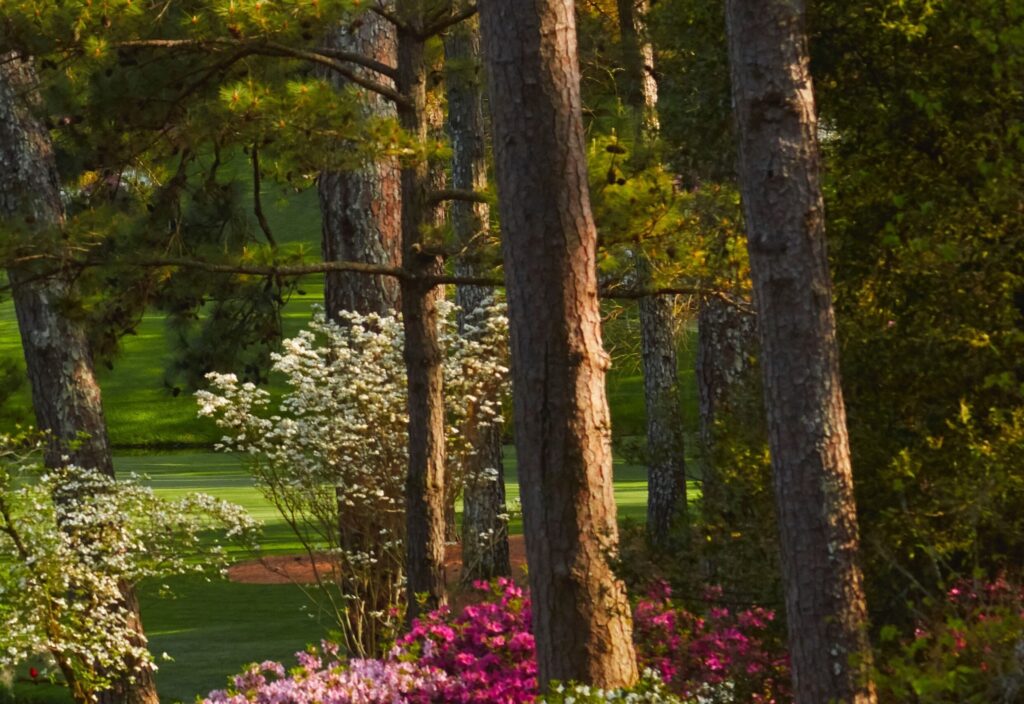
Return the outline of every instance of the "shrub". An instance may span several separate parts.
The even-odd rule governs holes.
[[[467,606],[454,618],[447,608],[439,609],[416,621],[409,633],[397,642],[403,658],[414,660],[423,665],[440,669],[450,676],[442,687],[443,702],[454,704],[515,704],[532,701],[538,692],[535,645],[531,630],[530,600],[511,579],[501,578],[492,583],[478,582],[473,585],[486,597],[481,603]]]
[[[657,583],[637,605],[634,614],[634,636],[639,664],[657,671],[670,689],[685,698],[696,698],[707,703],[732,702],[776,704],[790,700],[788,662],[783,649],[771,636],[768,627],[775,615],[769,610],[754,607],[739,612],[720,607],[712,607],[706,616],[700,616],[672,604],[671,590],[666,583]],[[708,596],[711,601],[718,595],[713,591]]]
[[[921,704],[1014,704],[1024,699],[1024,587],[1012,585],[1002,577],[992,582],[980,583],[962,580],[949,589],[943,603],[936,605],[929,622],[919,622],[912,637],[899,639],[896,628],[884,628],[882,634],[883,650],[895,645],[894,652],[887,652],[881,662],[878,680],[881,695],[893,701]]]
[[[454,615],[445,607],[418,619],[384,660],[352,660],[348,666],[337,660],[337,646],[323,646],[332,660],[325,665],[317,650],[299,654],[300,667],[286,677],[282,666],[274,662],[254,665],[233,680],[228,690],[213,693],[204,701],[210,704],[261,704],[321,702],[325,704],[356,704],[386,701],[401,704],[520,704],[539,700],[537,669],[529,596],[510,579],[500,579],[492,584],[478,582],[474,585],[484,599]],[[661,585],[637,606],[635,619],[638,657],[646,673],[636,685],[627,689],[603,690],[582,684],[556,684],[538,701],[556,704],[611,702],[646,704],[780,704],[789,700],[786,660],[765,635],[771,612],[754,608],[736,614],[715,608],[705,619],[672,604],[667,588]],[[360,676],[367,681],[360,690]]]
[[[344,663],[339,659],[337,646],[324,642],[322,652],[315,649],[296,654],[300,664],[288,674],[280,663],[270,661],[249,666],[243,673],[234,677],[228,689],[211,692],[201,704],[390,704],[407,701],[433,701],[448,677],[438,669],[395,659],[355,659]]]
[[[316,571],[318,607],[333,616],[346,651],[354,656],[379,656],[393,635],[404,606],[404,491],[408,459],[406,371],[403,356],[404,335],[401,318],[343,312],[341,325],[328,321],[321,310],[298,336],[283,342],[283,353],[272,355],[274,371],[284,375],[288,389],[273,412],[271,393],[228,374],[209,374],[211,390],[197,392],[201,416],[211,417],[228,433],[217,449],[245,453],[259,489],[273,503],[310,553],[320,553],[330,567]],[[467,320],[480,334],[460,336],[453,306],[440,304],[439,333],[445,351],[446,443],[451,482],[472,449],[465,440],[465,424],[471,420],[481,426],[501,423],[500,405],[493,401],[509,370],[504,366],[506,322],[499,306],[474,311]]]
[[[633,687],[607,690],[576,683],[566,685],[559,683],[552,683],[549,693],[539,698],[538,702],[549,704],[690,704],[669,691],[657,672],[647,669]],[[693,704],[703,704],[703,700],[698,699]]]
[[[54,659],[76,701],[95,701],[95,693],[129,672],[131,661],[139,668],[155,668],[145,642],[134,625],[133,614],[122,598],[122,587],[143,579],[198,572],[225,565],[225,552],[219,545],[202,537],[211,528],[224,528],[229,536],[253,544],[258,526],[240,507],[198,493],[176,500],[159,499],[149,488],[130,481],[118,481],[95,470],[70,466],[45,471],[37,463],[46,436],[19,435],[0,437],[0,669],[36,656]]]

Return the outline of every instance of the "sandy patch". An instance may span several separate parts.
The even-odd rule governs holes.
[[[288,556],[275,556],[237,563],[228,569],[228,578],[234,582],[254,584],[287,584],[291,583],[312,584],[316,581],[313,561],[306,555],[290,555]],[[509,538],[510,555],[514,576],[519,580],[524,576],[526,563],[525,546],[523,535],[514,535]],[[447,583],[454,586],[457,582],[462,568],[462,551],[461,544],[447,545],[445,566]],[[322,577],[329,576],[331,568],[330,563],[325,559],[317,559],[315,564]]]

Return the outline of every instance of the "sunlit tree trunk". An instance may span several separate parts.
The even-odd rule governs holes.
[[[487,61],[510,320],[516,442],[540,682],[577,680],[608,687],[632,684],[638,674],[631,641],[632,624],[624,587],[608,565],[617,545],[609,417],[604,380],[610,361],[602,346],[596,272],[596,233],[589,202],[586,153],[582,124],[574,7],[571,0],[534,0],[529,2],[481,1],[481,25]]]
[[[114,472],[107,430],[87,335],[80,322],[63,314],[63,306],[74,294],[70,272],[44,272],[48,265],[36,267],[12,266],[8,270],[38,428],[51,434],[45,460],[51,468],[70,464],[96,469],[112,477]],[[40,238],[48,237],[65,223],[59,181],[50,135],[33,112],[38,108],[37,80],[31,63],[9,54],[0,57],[0,216],[15,228],[26,228]],[[143,666],[134,673],[134,681],[120,680],[109,690],[99,693],[101,703],[158,704],[152,669]],[[138,643],[145,643],[135,590],[125,582],[120,589]]]
[[[335,172],[327,171],[320,173],[318,188],[322,218],[322,248],[324,261],[345,260],[396,266],[400,258],[401,228],[401,185],[397,158],[381,156],[367,162],[359,169]],[[393,314],[398,309],[399,283],[393,278],[350,272],[330,272],[325,275],[325,305],[328,316],[336,320],[338,311],[345,310],[363,313]],[[325,42],[330,48],[357,53],[392,67],[397,63],[397,33],[394,25],[372,12],[364,12],[356,26],[341,26],[331,33]],[[366,115],[376,117],[396,117],[395,105],[382,96],[366,91],[363,99]],[[348,82],[333,72],[326,73],[340,88]],[[369,77],[378,80],[379,74],[356,68]]]
[[[322,253],[325,261],[344,260],[396,266],[400,259],[402,214],[399,160],[393,157],[377,156],[352,169],[321,172],[317,182],[322,221]],[[354,272],[327,272],[324,283],[325,312],[330,319],[343,324],[342,310],[362,314],[395,315],[399,307],[399,281],[393,277],[371,276]],[[364,12],[355,23],[338,26],[327,36],[324,43],[329,48],[361,54],[389,67],[397,64],[397,31],[391,23],[372,12]],[[344,488],[338,487],[338,541],[343,549],[356,553],[377,554],[384,524],[369,520],[353,520],[344,503]],[[381,646],[375,629],[362,629],[364,613],[386,609],[388,604],[351,604],[351,622],[357,624],[347,648],[367,656],[380,655],[374,650]],[[397,118],[395,104],[378,94],[366,90],[362,95],[362,109],[367,118]],[[405,575],[385,559],[379,559],[380,574],[376,577],[382,581],[399,580]],[[325,70],[323,75],[341,90],[350,86],[349,81],[332,71]],[[340,587],[346,594],[353,591],[346,586],[347,570],[337,570]],[[379,80],[379,74],[355,67],[356,75]],[[385,599],[389,589],[374,592]],[[352,148],[343,144],[339,149]]]
[[[870,677],[871,659],[861,572],[857,564],[859,542],[845,412],[841,387],[830,277],[827,260],[816,122],[802,0],[726,0],[733,96],[739,136],[739,173],[747,225],[749,250],[762,352],[761,357],[781,549],[781,560],[796,704],[873,703],[877,698]]]

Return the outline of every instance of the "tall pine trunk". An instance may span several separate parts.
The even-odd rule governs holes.
[[[405,342],[405,358],[408,380],[409,428],[409,464],[406,484],[407,540],[408,619],[415,617],[422,609],[416,595],[424,597],[422,607],[429,610],[446,602],[444,563],[446,522],[445,509],[445,449],[442,352],[438,336],[438,287],[424,283],[422,277],[441,274],[442,264],[440,257],[424,249],[422,231],[435,217],[428,200],[431,184],[430,167],[425,161],[419,160],[403,167],[401,172],[402,214],[402,267],[414,277],[402,279],[401,292]],[[413,16],[411,25],[398,31],[398,90],[408,99],[398,109],[400,123],[405,130],[425,142],[429,131],[427,108],[427,70],[424,39],[415,31],[422,18]]]
[[[80,323],[62,314],[62,304],[74,294],[71,273],[42,276],[35,269],[12,267],[8,271],[38,428],[51,434],[45,460],[50,468],[71,464],[98,470],[111,477],[114,473],[108,436],[88,338]],[[64,214],[52,144],[48,132],[33,113],[38,106],[37,80],[31,63],[10,54],[0,57],[0,217],[16,225],[37,231],[40,238],[63,226]],[[103,704],[158,704],[152,669],[143,667],[133,674],[134,681],[124,678],[98,696]],[[136,594],[126,582],[120,589],[138,644],[145,643]]]
[[[606,687],[629,685],[638,673],[631,641],[632,624],[625,589],[608,564],[617,544],[609,417],[604,380],[610,361],[602,346],[596,271],[596,233],[589,202],[586,153],[582,122],[574,8],[571,0],[534,0],[527,2],[481,1],[481,25],[487,61],[510,320],[516,442],[540,683],[544,688],[551,679],[584,681]]]
[[[648,491],[647,514],[647,530],[652,542],[657,545],[666,543],[676,519],[685,516],[687,499],[684,429],[678,370],[674,301],[672,296],[647,296],[639,301],[646,418]],[[641,253],[637,262],[638,281],[643,285],[650,285],[649,263]]]
[[[639,301],[645,399],[648,479],[647,531],[653,543],[662,544],[667,540],[674,521],[686,513],[686,473],[684,428],[678,372],[674,296],[648,296]],[[647,159],[651,140],[658,130],[657,107],[657,86],[653,73],[654,52],[646,33],[645,17],[648,7],[648,0],[617,0],[624,69],[623,76],[626,102],[633,111],[636,122],[632,163],[642,169]],[[636,277],[638,287],[647,288],[653,285],[651,265],[641,247],[637,253]]]
[[[830,276],[827,259],[814,104],[802,0],[726,0],[733,96],[739,136],[739,169],[762,350],[761,358],[781,546],[781,560],[796,704],[875,703],[862,576],[857,563],[859,543],[845,411],[841,387]]]
[[[729,409],[733,395],[745,378],[755,356],[757,328],[755,315],[717,297],[710,297],[701,302],[698,317],[698,342],[696,364],[696,375],[698,391],[699,429],[701,446],[704,495],[711,493],[712,486],[718,483],[714,465],[716,419]]]
[[[509,553],[502,451],[502,433],[499,425],[481,426],[473,420],[478,415],[471,413],[466,433],[474,452],[464,468],[463,517],[462,533],[463,581],[493,578],[511,573]],[[445,39],[446,83],[448,110],[448,131],[452,147],[452,187],[458,190],[482,192],[487,188],[480,40],[478,22],[469,19],[451,29]],[[458,275],[473,276],[481,273],[472,256],[473,244],[489,230],[489,208],[488,204],[456,200],[451,203],[451,220],[455,241],[470,249],[469,261],[461,261],[456,270]],[[465,336],[467,319],[482,305],[493,298],[490,289],[462,284],[456,291],[460,330]]]
[[[401,231],[401,188],[399,166],[395,157],[381,156],[367,162],[359,169],[339,172],[325,171],[319,175],[318,189],[322,218],[322,248],[324,261],[345,260],[396,266],[400,259]],[[325,304],[327,316],[336,320],[340,310],[387,315],[398,311],[399,284],[393,277],[371,276],[355,272],[328,272],[325,276]],[[328,36],[326,45],[333,49],[357,53],[392,67],[397,63],[397,32],[392,24],[373,12],[364,12],[357,25],[339,27]],[[383,96],[367,91],[364,98],[366,115],[377,117],[395,117],[395,106]],[[327,74],[340,88],[349,82],[332,71]],[[380,76],[365,69],[355,69],[377,80]]]
[[[322,252],[324,261],[344,260],[396,266],[400,258],[402,207],[399,163],[395,157],[380,156],[366,160],[359,168],[342,171],[323,171],[317,183],[322,220]],[[340,312],[349,311],[364,315],[395,315],[399,306],[399,281],[393,277],[371,276],[356,272],[327,272],[324,283],[325,311],[329,319],[344,325]],[[338,26],[325,40],[325,45],[332,49],[357,53],[390,67],[397,63],[397,33],[392,23],[372,12],[365,12],[354,24]],[[378,553],[382,525],[372,520],[359,522],[348,517],[343,498],[344,491],[340,486],[337,490],[339,543],[344,550],[372,555]],[[394,104],[379,94],[367,91],[362,96],[364,114],[368,117],[385,118],[397,116]],[[366,591],[357,587],[356,591],[377,595],[382,603],[352,605],[354,623],[361,623],[361,613],[387,609],[388,589]],[[375,628],[353,633],[365,655],[380,655],[373,650],[380,647]],[[386,559],[376,563],[381,569],[378,579],[389,582],[404,577],[397,565],[387,565]],[[340,90],[351,84],[331,70],[323,73]],[[346,584],[347,574],[338,572],[341,588],[347,593],[354,591]],[[379,74],[357,67],[356,72],[373,79],[379,79]]]

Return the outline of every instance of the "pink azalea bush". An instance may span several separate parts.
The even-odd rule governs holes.
[[[299,666],[288,674],[280,663],[268,662],[253,666],[234,678],[229,689],[211,693],[202,704],[519,704],[535,701],[539,695],[529,596],[509,578],[492,583],[480,582],[475,585],[483,601],[464,607],[457,615],[444,607],[417,620],[386,658],[342,660],[335,645],[298,654]],[[671,702],[778,704],[789,701],[787,660],[768,645],[767,627],[774,614],[760,608],[733,613],[726,609],[714,609],[704,618],[672,604],[668,585],[659,585],[635,607],[635,637],[639,664],[651,670],[636,688],[608,693],[572,684],[551,695],[550,701]]]
[[[669,584],[662,582],[652,586],[645,598],[637,603],[634,613],[634,637],[639,665],[657,670],[670,689],[686,698],[744,702],[755,704],[779,704],[790,701],[788,660],[781,646],[772,641],[767,627],[774,618],[772,611],[757,607],[738,611],[719,607],[711,608],[706,616],[700,616],[672,604]],[[713,599],[719,595],[713,590],[708,596]]]
[[[467,606],[454,618],[446,607],[433,612],[415,622],[411,631],[399,640],[398,647],[405,659],[413,658],[419,664],[444,671],[450,676],[443,686],[441,701],[452,704],[516,704],[533,701],[538,691],[535,646],[531,630],[530,600],[511,579],[501,578],[492,585],[479,581],[473,586],[487,597],[481,603]]]

